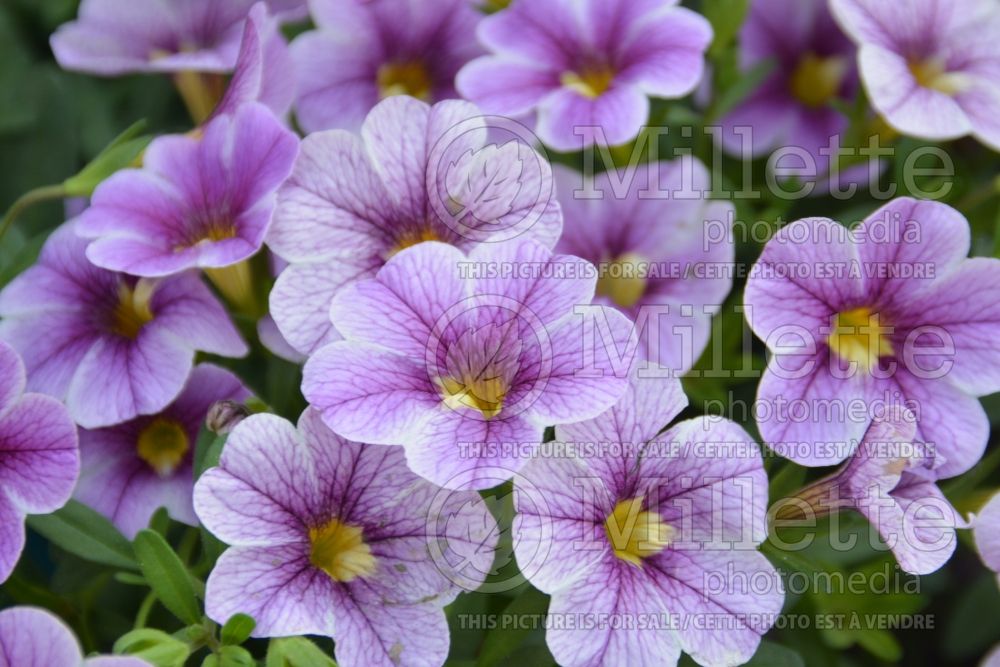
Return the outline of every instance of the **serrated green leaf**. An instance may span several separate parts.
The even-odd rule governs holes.
[[[222,628],[220,637],[223,644],[228,645],[239,645],[246,641],[250,636],[256,626],[256,621],[251,617],[245,614],[239,613],[229,618]]]
[[[303,637],[293,637],[272,640],[269,645],[266,660],[265,667],[336,667],[336,663],[330,657],[325,655],[315,644]]]
[[[72,500],[62,508],[51,514],[28,516],[27,523],[31,528],[61,548],[86,560],[114,567],[135,570],[139,569],[133,547],[128,541],[111,523],[107,518],[77,501]]]
[[[181,560],[161,535],[149,529],[144,529],[138,533],[134,541],[135,554],[141,570],[158,598],[168,610],[181,620],[192,625],[200,622],[202,615],[191,577]]]

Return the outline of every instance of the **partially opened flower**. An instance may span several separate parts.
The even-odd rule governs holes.
[[[497,527],[483,500],[474,492],[444,492],[408,472],[401,448],[366,445],[345,440],[331,433],[314,410],[306,409],[297,426],[273,415],[254,415],[241,422],[230,434],[218,467],[208,470],[195,485],[195,508],[203,524],[231,547],[220,558],[207,583],[206,614],[220,623],[241,611],[256,619],[255,637],[273,637],[312,634],[334,637],[338,664],[350,666],[442,665],[448,652],[449,632],[443,608],[465,587],[477,588],[492,563]]]
[[[86,257],[87,242],[77,236],[74,222],[64,225],[48,238],[37,263],[9,283],[0,294],[0,338],[11,344],[23,356],[28,374],[28,389],[64,399],[75,422],[86,428],[97,428],[125,422],[137,416],[155,414],[170,404],[182,389],[192,369],[196,350],[224,356],[243,356],[248,349],[220,303],[194,272],[161,279],[143,279],[94,267]]]
[[[614,173],[603,173],[588,184],[580,173],[558,166],[555,170],[559,200],[564,214],[564,231],[556,250],[584,258],[597,266],[599,273],[595,302],[617,307],[637,324],[645,358],[658,365],[681,373],[692,367],[709,340],[712,315],[717,312],[732,287],[733,240],[730,232],[733,207],[729,202],[708,201],[709,175],[704,165],[695,159],[682,158],[671,162],[649,163]],[[616,188],[622,182],[628,190]]]
[[[245,20],[256,0],[137,0],[129,2],[118,0],[82,0],[77,20],[62,25],[51,38],[52,49],[59,64],[66,69],[112,76],[135,72],[201,72],[224,73],[232,70],[235,64]],[[270,4],[286,16],[303,15],[299,0],[271,0]]]
[[[265,3],[259,2],[251,8],[244,27],[234,71],[223,98],[212,112],[212,116],[235,113],[241,105],[251,102],[260,102],[272,110],[277,117],[283,118],[287,115],[294,98],[296,86],[296,72],[288,46],[280,33],[277,21],[269,15]]]
[[[849,457],[877,411],[900,404],[917,416],[916,440],[933,445],[944,460],[937,474],[944,479],[969,470],[982,456],[989,432],[986,415],[976,397],[1000,391],[1000,340],[991,333],[1000,323],[1000,259],[967,257],[970,247],[970,225],[960,213],[941,203],[899,198],[878,209],[853,231],[829,219],[811,218],[794,222],[775,233],[751,271],[744,297],[749,325],[772,353],[759,387],[755,412],[763,439],[779,453],[803,465],[833,465]]]
[[[1000,148],[1000,6],[989,0],[907,0],[899,2],[883,2],[879,0],[831,0],[831,9],[843,28],[859,46],[858,61],[861,77],[872,105],[892,127],[905,134],[932,140],[955,139],[970,134],[995,149]]]
[[[128,656],[99,656],[84,658],[80,645],[69,627],[58,617],[48,611],[34,607],[18,606],[0,611],[0,662],[5,667],[152,667],[145,660]]]
[[[283,336],[301,353],[308,354],[334,338],[328,304],[338,289],[355,280],[371,277],[396,252],[426,240],[442,241],[466,250],[481,244],[523,236],[553,247],[562,230],[562,216],[553,194],[551,169],[547,161],[519,136],[488,144],[486,122],[474,105],[457,101],[445,101],[432,107],[411,97],[397,96],[380,103],[365,121],[360,138],[345,131],[317,132],[305,138],[293,173],[279,193],[279,203],[267,241],[270,248],[291,265],[280,274],[270,298],[272,314]]]
[[[740,33],[740,64],[746,71],[770,59],[774,61],[774,69],[754,91],[722,119],[723,142],[728,151],[745,159],[757,157],[782,146],[799,147],[811,154],[820,170],[825,171],[831,158],[819,155],[819,149],[828,146],[831,137],[839,135],[843,141],[849,120],[830,103],[836,100],[851,100],[856,91],[858,82],[854,61],[856,48],[833,21],[825,0],[760,0],[751,3],[749,13]],[[733,128],[748,128],[752,131],[749,155],[740,155],[744,140]]]
[[[250,396],[239,379],[228,371],[207,363],[194,367],[181,394],[161,412],[111,427],[80,431],[81,476],[73,496],[107,516],[126,537],[133,538],[138,531],[145,527],[158,508],[165,507],[172,519],[191,525],[198,525],[191,499],[194,480],[192,467],[195,444],[211,408],[218,401],[241,401]]]
[[[164,136],[153,141],[145,152],[143,168],[119,171],[101,184],[94,193],[92,204],[78,219],[78,233],[94,240],[87,249],[87,257],[99,267],[146,277],[168,276],[191,268],[218,269],[236,264],[258,252],[272,219],[277,189],[291,171],[298,149],[298,139],[260,104],[244,104],[231,115],[219,115],[205,127],[202,136]]]
[[[454,85],[455,75],[464,64],[481,52],[475,38],[475,26],[481,17],[470,0],[379,0],[375,2],[332,0],[311,0],[310,7],[317,29],[303,33],[293,41],[292,49],[300,76],[296,105],[297,119],[307,132],[337,128],[358,130],[370,110],[383,98],[404,93],[430,103],[458,97]]]
[[[682,650],[702,665],[723,667],[747,662],[780,612],[785,597],[780,576],[757,548],[766,536],[767,480],[758,446],[742,428],[728,420],[704,417],[681,422],[660,434],[660,430],[687,405],[678,379],[633,379],[628,392],[612,409],[589,421],[556,427],[556,441],[566,446],[550,449],[527,465],[515,483],[514,551],[521,569],[535,587],[551,595],[546,641],[557,662],[568,667],[587,665],[676,664]]]
[[[892,551],[902,569],[913,574],[928,574],[937,570],[949,560],[957,545],[956,528],[967,526],[937,486],[938,472],[943,462],[930,445],[916,441],[916,417],[903,407],[895,406],[873,420],[851,458],[838,472],[809,485],[781,503],[776,516],[786,518],[809,512],[816,516],[842,509],[855,509],[866,517]]]
[[[548,1],[517,0],[509,7],[483,20],[478,31],[479,40],[494,54],[474,60],[459,73],[456,83],[461,93],[490,113],[520,117],[537,110],[537,132],[540,139],[557,150],[573,151],[595,142],[617,145],[635,138],[649,117],[649,97],[679,98],[693,91],[702,77],[705,51],[713,37],[711,27],[703,17],[686,8],[677,7],[677,1],[618,0]]]
[[[995,494],[972,519],[972,526],[976,547],[984,563],[996,573],[1000,573],[1000,494]]]
[[[399,252],[371,279],[352,284],[335,296],[330,315],[345,340],[327,345],[311,356],[304,369],[303,393],[332,429],[345,437],[378,444],[403,444],[411,470],[438,485],[457,488],[494,486],[496,467],[515,472],[541,441],[545,427],[594,417],[615,403],[627,389],[627,375],[637,343],[632,323],[617,310],[591,305],[596,279],[592,266],[575,256],[555,255],[535,241],[511,242],[482,245],[467,254],[443,243],[423,243]]]
[[[64,407],[51,397],[24,392],[26,379],[24,366],[15,351],[0,341],[0,583],[6,580],[20,557],[25,542],[24,519],[26,514],[46,514],[61,508],[69,499],[80,468],[76,430]],[[0,636],[0,648],[4,642]]]

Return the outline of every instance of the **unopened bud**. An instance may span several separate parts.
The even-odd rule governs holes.
[[[213,404],[209,410],[206,420],[207,428],[218,435],[225,435],[231,432],[233,428],[250,414],[248,408],[241,403],[231,400],[222,400]]]

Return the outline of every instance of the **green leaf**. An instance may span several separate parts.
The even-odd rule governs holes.
[[[776,66],[776,62],[772,59],[767,59],[759,62],[750,69],[742,74],[735,84],[727,88],[719,97],[712,111],[712,118],[721,118],[746,98],[769,76]]]
[[[226,435],[217,435],[202,425],[195,447],[194,458],[194,472],[196,481],[207,469],[218,465],[227,437]]]
[[[481,649],[478,662],[479,667],[492,667],[499,664],[521,645],[524,640],[534,631],[531,623],[524,623],[515,628],[494,629],[486,636]],[[529,586],[504,609],[503,617],[540,617],[545,614],[549,603],[549,597],[536,589]]]
[[[246,614],[238,613],[229,618],[221,630],[221,640],[224,645],[238,645],[243,643],[249,638],[255,627],[256,623],[254,619]]]
[[[202,616],[191,577],[183,563],[160,534],[146,528],[137,534],[134,543],[134,548],[139,565],[150,586],[164,606],[179,619],[190,624],[198,624]]]
[[[53,514],[29,516],[27,522],[31,528],[61,548],[86,560],[114,567],[134,570],[138,569],[135,553],[128,541],[111,523],[107,518],[79,502],[72,500]]]
[[[224,646],[219,651],[219,667],[256,667],[256,663],[252,655],[245,649],[239,646]]]
[[[751,660],[746,665],[746,667],[805,667],[805,661],[796,651],[771,641],[763,640],[761,644]]]
[[[114,653],[121,655],[131,655],[142,659],[157,667],[182,667],[190,655],[190,650],[187,644],[159,630],[147,628],[143,628],[129,632],[114,643]]]
[[[142,120],[135,123],[117,137],[88,164],[80,172],[64,181],[63,185],[67,193],[72,196],[89,197],[100,183],[114,173],[130,165],[152,140],[152,136],[138,136],[146,127],[146,122]]]
[[[711,24],[714,32],[713,40],[709,52],[713,58],[718,57],[730,44],[734,40],[742,25],[749,8],[749,0],[711,0],[702,4],[702,11]]]
[[[315,644],[303,637],[292,637],[272,640],[269,645],[266,660],[265,667],[336,667],[336,663],[322,652]]]

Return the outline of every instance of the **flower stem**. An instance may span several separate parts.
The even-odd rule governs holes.
[[[50,200],[63,198],[67,195],[63,184],[57,184],[39,187],[29,191],[22,195],[14,202],[0,221],[0,240],[4,236],[10,226],[22,212],[33,205]]]

